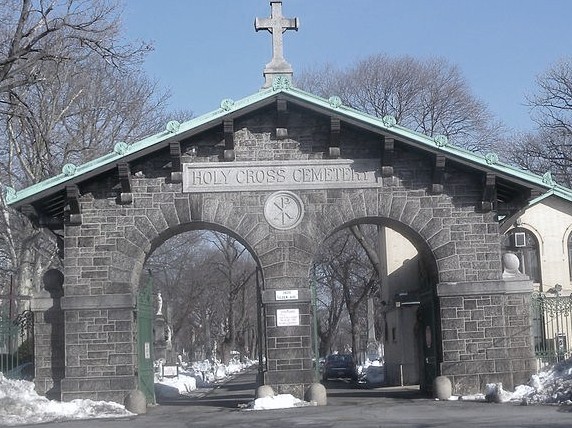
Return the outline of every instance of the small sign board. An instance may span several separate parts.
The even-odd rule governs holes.
[[[162,366],[162,376],[165,377],[178,377],[178,368],[180,368],[176,365],[166,365]]]
[[[276,318],[277,326],[300,326],[300,320],[299,309],[277,309]]]
[[[296,289],[294,290],[276,290],[275,294],[276,298],[276,301],[281,301],[298,300],[298,290]]]
[[[144,345],[144,358],[146,359],[150,359],[151,357],[150,346],[150,342],[145,342]]]

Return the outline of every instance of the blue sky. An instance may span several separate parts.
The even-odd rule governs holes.
[[[286,17],[299,17],[300,31],[289,31],[284,34],[284,55],[296,73],[312,67],[328,63],[346,66],[372,54],[409,55],[417,58],[442,57],[459,66],[473,91],[509,129],[528,130],[533,128],[525,102],[525,95],[534,92],[536,76],[562,57],[572,56],[570,25],[572,0],[283,0],[283,12]],[[155,47],[145,63],[146,72],[172,92],[171,109],[191,110],[196,116],[214,110],[224,98],[239,99],[258,91],[263,83],[262,70],[271,57],[271,36],[267,31],[254,32],[254,17],[267,17],[271,14],[269,0],[127,0],[123,17],[127,38],[152,41]]]

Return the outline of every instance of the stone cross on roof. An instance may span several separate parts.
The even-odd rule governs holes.
[[[298,30],[299,24],[298,18],[284,18],[282,14],[282,1],[271,1],[271,18],[255,18],[255,31],[268,30],[272,35],[272,40],[273,54],[271,62],[266,65],[264,71],[265,82],[263,88],[270,87],[275,76],[282,75],[292,76],[293,72],[291,65],[284,59],[283,52],[283,38],[282,34],[287,30],[291,29]]]

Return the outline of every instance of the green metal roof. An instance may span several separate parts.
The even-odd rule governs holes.
[[[552,179],[550,173],[540,176],[501,162],[495,153],[481,155],[449,144],[445,136],[430,137],[397,124],[394,118],[390,116],[379,118],[342,105],[340,98],[336,96],[325,99],[293,87],[288,78],[280,79],[276,77],[273,86],[238,101],[227,99],[223,100],[218,109],[183,123],[172,121],[167,124],[166,130],[131,144],[120,142],[116,144],[112,152],[78,166],[68,164],[63,167],[61,174],[18,191],[11,188],[5,188],[6,203],[16,207],[33,201],[60,190],[67,184],[79,182],[114,168],[119,161],[130,161],[163,147],[172,141],[176,141],[220,124],[221,119],[227,116],[238,116],[271,103],[279,96],[284,97],[289,101],[311,109],[338,116],[342,120],[376,132],[382,132],[408,144],[435,153],[440,153],[455,161],[480,170],[493,172],[511,181],[546,190],[548,194],[572,201],[572,191],[555,183]]]

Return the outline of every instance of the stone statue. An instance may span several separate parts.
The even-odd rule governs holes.
[[[163,301],[162,297],[161,292],[158,292],[157,295],[157,310],[156,315],[162,315],[162,311]]]

